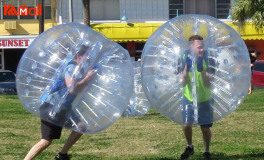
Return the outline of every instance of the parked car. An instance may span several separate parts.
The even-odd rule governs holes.
[[[260,88],[264,88],[264,60],[258,60],[260,61],[255,61],[254,66],[252,72],[252,80],[251,78],[252,85],[254,89]]]
[[[16,86],[16,82],[15,73],[11,71],[7,70],[0,70],[0,94],[17,94]]]

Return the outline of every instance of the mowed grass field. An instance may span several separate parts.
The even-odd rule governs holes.
[[[134,160],[169,160],[178,159],[180,155],[183,151],[185,146],[185,141],[181,126],[174,123],[158,113],[152,108],[149,113],[142,117],[131,118],[123,117],[119,119],[116,123],[107,129],[99,133],[91,135],[84,135],[74,146],[70,151],[73,160],[88,160],[92,159],[97,160],[123,160],[127,159]],[[252,94],[248,95],[243,103],[236,111],[214,124],[212,131],[213,135],[211,145],[211,152],[215,160],[257,160],[264,159],[264,90],[254,90]],[[22,160],[28,151],[40,138],[40,119],[26,111],[20,103],[17,96],[0,95],[0,160]],[[59,152],[71,130],[64,129],[61,140],[55,140],[51,146],[35,159],[50,160]],[[195,147],[195,154],[189,159],[197,160],[202,159],[203,146],[202,135],[199,127],[194,127],[193,132],[193,143]]]

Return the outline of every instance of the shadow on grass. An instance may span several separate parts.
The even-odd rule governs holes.
[[[140,158],[138,159],[147,160],[179,160],[177,158],[173,158],[159,157],[143,157],[145,158]]]
[[[212,159],[215,160],[264,160],[264,151],[257,153],[242,154],[236,155],[227,155],[223,153],[212,154]],[[147,160],[179,160],[179,157],[172,157],[174,158],[167,156],[169,157],[162,157],[164,156],[158,157],[152,156],[150,157],[146,157],[142,159]],[[188,159],[193,160],[204,160],[202,156],[203,155],[193,155]]]
[[[153,113],[148,113],[144,115],[146,116],[158,116],[162,115],[158,112],[151,112]]]
[[[151,159],[146,158],[146,159],[143,160],[177,160],[179,159],[173,158],[149,158]]]
[[[103,157],[103,156],[92,154],[84,154],[80,155],[80,154],[75,153],[73,154],[69,154],[69,157],[74,160],[101,160],[108,159]],[[43,160],[51,159],[55,158],[56,154],[55,154],[51,152],[45,152],[41,153],[40,155],[38,155],[36,159]]]
[[[212,155],[212,159],[215,160],[264,160],[264,150],[263,153],[254,153],[239,155],[227,155],[223,153],[213,154]],[[143,160],[179,160],[179,158],[157,158],[151,157],[153,158],[146,158]],[[189,157],[190,160],[204,160],[202,156],[200,155],[194,155]]]
[[[223,153],[212,154],[212,159],[215,160],[264,160],[264,152],[262,153],[254,153],[239,155],[227,155]],[[72,159],[81,160],[103,160],[107,159],[112,160],[117,160],[122,159],[124,158],[112,157],[108,157],[105,155],[87,154],[79,155],[81,154],[70,154],[70,156]],[[160,156],[156,155],[157,156],[152,156],[140,157],[136,158],[136,156],[135,159],[143,160],[179,160],[179,158],[175,157],[171,158],[173,157],[167,156],[169,157],[164,156]],[[190,160],[203,160],[203,159],[202,155],[194,155],[190,157]],[[51,154],[45,153],[39,156],[40,159],[44,158],[45,159],[49,157],[49,159]],[[134,158],[130,157],[124,159],[134,159]]]
[[[219,160],[217,159],[221,160],[223,159],[226,160],[235,160],[239,159],[244,160],[262,160],[260,159],[264,160],[264,151],[261,153],[252,153],[240,155],[225,155],[224,153],[220,153],[216,155],[213,155],[213,158]]]

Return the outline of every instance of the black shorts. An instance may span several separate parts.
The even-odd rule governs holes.
[[[42,120],[41,121],[41,129],[42,139],[51,140],[56,139],[60,139],[61,135],[62,127],[57,126],[49,122]]]
[[[61,105],[59,109],[59,111],[55,112],[54,111],[56,107],[53,105],[46,102],[44,102],[40,107],[40,116],[42,120],[50,122],[54,122],[53,123],[58,125],[59,126],[64,126],[65,122],[71,117],[71,110],[72,106],[70,105]]]

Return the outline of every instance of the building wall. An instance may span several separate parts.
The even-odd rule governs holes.
[[[143,21],[168,20],[169,12],[169,4],[168,0],[120,0],[120,14],[121,12],[120,19],[124,14],[124,9],[126,12],[126,16],[129,20],[134,21]]]
[[[179,11],[179,15],[184,14],[202,14],[209,15],[214,17],[219,16],[225,20],[228,16],[230,7],[231,7],[234,0],[90,0],[90,17],[92,21],[120,21],[124,15],[128,18],[127,22],[135,22],[158,21],[166,21],[176,16],[176,14],[171,12]],[[69,22],[69,3],[63,3],[67,0],[57,0],[58,6],[58,12],[62,19],[62,23]],[[73,16],[75,22],[83,22],[83,11],[82,0],[74,0],[73,7]],[[181,7],[184,6],[184,9]]]
[[[215,1],[213,0],[185,0],[185,14],[202,14],[209,15],[214,17],[215,15]]]
[[[8,21],[1,20],[0,23],[0,34],[1,36],[16,35],[38,35],[39,33],[39,21],[37,20],[16,20],[16,29],[6,29],[5,26],[5,22],[7,22]],[[45,28],[45,30],[50,28],[56,25],[56,23],[52,20],[45,20],[44,30]]]
[[[120,20],[120,7],[119,0],[90,0],[90,19],[93,20]],[[73,4],[73,21],[76,22],[83,22],[83,5],[82,0],[74,0],[72,6]],[[57,1],[58,9],[58,15],[61,15],[62,17],[61,19],[63,24],[64,23],[69,22],[69,3],[65,3],[64,4],[65,0],[59,0]]]
[[[36,15],[34,18],[30,17],[32,19],[22,19],[22,17],[14,16],[16,17],[10,17],[13,19],[7,19],[1,15],[2,16],[0,22],[0,69],[6,69],[15,72],[19,61],[25,50],[39,33],[39,22],[36,17]],[[48,17],[46,14],[46,18],[49,18],[44,20],[45,24],[44,25],[44,29],[46,30],[56,25],[57,25],[56,18],[56,2],[57,1],[53,0],[49,3],[47,10],[48,8]],[[5,4],[16,3],[18,2],[16,1],[5,1]],[[0,4],[3,6],[3,3]],[[22,2],[26,2],[28,1],[24,1]],[[27,5],[27,3],[24,4]]]
[[[165,21],[169,19],[169,0],[90,0],[90,17],[92,21],[112,21],[110,20],[119,21],[126,13],[126,16],[130,22],[157,21]],[[63,0],[58,0],[57,2],[58,8],[57,12],[61,17],[61,22],[64,23],[69,22],[69,4],[64,2]],[[82,0],[74,0],[73,7],[73,18],[75,22],[83,22],[83,11]],[[58,22],[60,19],[58,15]]]
[[[120,20],[120,15],[119,0],[90,0],[91,6],[90,5],[91,19],[94,20]]]
[[[11,20],[0,20],[0,36],[17,35],[35,35],[39,34],[39,21],[34,19],[30,20],[31,19],[25,20],[13,19]],[[45,23],[44,28],[45,30],[57,25],[56,20],[56,3],[55,1],[51,1],[51,19],[45,19]],[[15,22],[15,29],[7,29],[5,24],[9,22],[11,22],[9,21]]]

